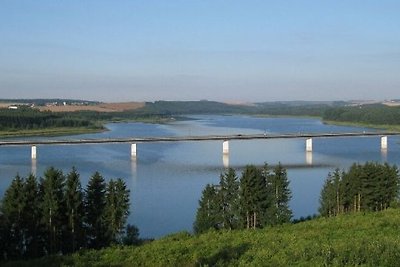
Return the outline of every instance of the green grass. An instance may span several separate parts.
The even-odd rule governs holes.
[[[16,262],[7,264],[6,266],[149,266],[313,266],[397,266],[400,258],[400,210],[392,209],[383,212],[349,215],[344,215],[334,218],[321,218],[301,223],[257,230],[225,231],[211,231],[199,236],[193,236],[185,232],[174,234],[138,247],[113,247],[98,251],[88,250],[69,256],[55,256],[27,262]]]

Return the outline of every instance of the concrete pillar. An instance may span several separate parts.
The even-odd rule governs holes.
[[[223,144],[223,154],[229,154],[229,141],[224,141]]]
[[[306,152],[312,152],[312,140],[313,139],[310,138],[306,139]]]
[[[381,150],[387,150],[388,146],[387,141],[387,136],[382,136],[381,139]]]
[[[137,153],[136,144],[131,144],[131,157],[136,157],[137,155]]]
[[[37,150],[35,145],[34,144],[31,148],[31,157],[32,159],[36,159],[37,157]]]

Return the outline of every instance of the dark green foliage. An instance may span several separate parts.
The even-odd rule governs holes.
[[[264,176],[267,178],[267,184],[269,191],[271,201],[270,206],[268,212],[268,219],[267,224],[274,225],[290,222],[292,216],[292,212],[288,205],[291,198],[291,192],[289,188],[289,183],[286,171],[280,163],[273,169],[273,174],[268,174],[268,168],[267,164],[264,168],[265,172]]]
[[[199,201],[199,207],[197,211],[196,218],[193,228],[195,233],[202,233],[210,229],[216,229],[219,227],[220,219],[219,215],[220,208],[218,204],[217,193],[215,186],[207,184],[204,190],[203,190],[201,199]]]
[[[355,122],[359,122],[368,124],[393,125],[400,125],[400,107],[391,107],[379,104],[374,104],[370,105],[339,107],[334,107],[326,109],[323,115],[323,119],[332,121]]]
[[[110,180],[107,186],[106,191],[106,204],[104,212],[104,217],[107,228],[107,236],[110,242],[115,243],[122,243],[124,226],[127,218],[129,214],[129,195],[130,191],[126,187],[125,182],[120,179],[115,180]]]
[[[319,213],[324,216],[335,216],[342,213],[365,211],[380,211],[388,208],[394,202],[398,200],[399,186],[400,177],[396,166],[389,166],[387,163],[383,164],[368,162],[363,165],[353,164],[348,172],[341,172],[337,169],[333,174],[329,174],[327,179],[321,192]]]
[[[24,238],[25,248],[24,257],[30,258],[44,255],[43,249],[45,240],[43,239],[44,229],[40,221],[42,216],[40,205],[39,185],[36,177],[31,173],[25,181],[23,188],[24,207],[23,210],[23,218]]]
[[[0,205],[0,261],[12,259],[34,258],[58,253],[63,254],[70,253],[85,248],[98,248],[107,246],[112,242],[121,244],[124,239],[128,242],[139,243],[137,228],[130,226],[127,230],[126,238],[123,231],[129,211],[129,191],[122,179],[111,180],[109,184],[105,183],[103,177],[97,172],[93,175],[87,187],[87,195],[83,194],[78,173],[74,167],[65,179],[61,170],[51,167],[46,170],[39,184],[35,176],[31,174],[25,179],[17,175],[5,193]]]
[[[10,186],[6,191],[2,201],[1,212],[4,217],[4,221],[6,236],[5,241],[6,245],[5,247],[6,249],[5,254],[7,258],[12,259],[24,254],[24,247],[23,240],[24,236],[23,221],[23,213],[25,202],[24,204],[23,184],[24,182],[18,174],[12,182]]]
[[[220,219],[221,223],[220,227],[224,229],[235,229],[239,228],[240,223],[239,208],[239,183],[238,178],[234,169],[230,168],[224,173],[220,177],[220,182],[218,194],[218,202],[220,209]]]
[[[86,191],[85,207],[86,213],[85,220],[87,231],[88,247],[97,249],[103,247],[108,243],[106,222],[104,216],[106,204],[106,184],[104,178],[96,171],[91,177],[88,183]]]
[[[241,177],[240,184],[240,206],[243,224],[244,224],[246,228],[256,228],[264,226],[267,222],[267,210],[270,203],[270,198],[268,194],[268,191],[266,178],[261,169],[259,169],[253,165],[248,165],[243,172]]]
[[[32,109],[27,107],[22,107],[17,110],[0,109],[0,130],[19,130],[42,129],[46,128],[69,127],[90,127],[95,128],[96,126],[94,123],[87,119],[77,116],[73,113],[68,114],[66,113],[54,113],[47,111],[42,112],[36,109]]]
[[[42,223],[46,229],[47,237],[47,251],[51,254],[62,251],[63,239],[63,232],[65,231],[66,209],[64,194],[65,190],[65,177],[61,171],[51,167],[46,170],[41,181],[41,211]]]
[[[238,179],[235,171],[231,168],[220,176],[220,182],[218,186],[207,185],[203,192],[199,205],[194,226],[195,233],[201,233],[210,229],[222,229],[261,228],[267,225],[275,225],[290,222],[292,213],[288,205],[291,195],[286,171],[281,164],[277,165],[271,174],[267,164],[262,168],[258,168],[253,165],[247,165],[242,173],[240,181]]]
[[[135,225],[131,225],[129,223],[126,227],[126,234],[123,238],[123,244],[128,246],[131,245],[136,245],[140,243],[139,234],[139,230]]]
[[[65,247],[65,251],[70,252],[76,251],[79,247],[84,245],[84,224],[83,226],[84,210],[83,193],[80,182],[79,175],[75,168],[72,168],[71,172],[67,176],[66,180],[65,199],[67,222],[68,222],[65,237],[66,242]]]

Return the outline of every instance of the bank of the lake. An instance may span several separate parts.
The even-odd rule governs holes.
[[[386,266],[398,266],[398,260],[400,256],[400,238],[399,229],[400,209],[390,209],[382,212],[349,214],[331,218],[320,218],[296,224],[290,224],[257,230],[223,231],[213,231],[197,236],[184,232],[173,234],[155,241],[139,246],[128,246],[114,247],[96,251],[92,250],[79,252],[70,256],[56,256],[30,261],[9,262],[4,266],[295,266]]]
[[[357,122],[334,121],[326,120],[322,120],[322,118],[320,118],[324,124],[331,125],[344,126],[359,127],[368,128],[379,129],[384,130],[400,132],[400,125],[396,125],[378,124],[372,124]]]
[[[40,129],[18,130],[12,130],[0,131],[0,138],[19,137],[30,137],[45,136],[49,137],[58,136],[64,136],[84,134],[99,133],[108,130],[104,126],[96,128],[84,127],[68,127],[46,128]]]

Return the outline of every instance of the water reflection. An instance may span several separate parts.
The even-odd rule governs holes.
[[[223,164],[224,168],[229,168],[229,154],[223,154]]]
[[[387,162],[387,160],[388,150],[386,149],[381,149],[381,158],[382,162]]]
[[[313,153],[311,151],[307,151],[306,154],[306,164],[308,165],[312,165],[313,163]]]
[[[37,176],[37,162],[36,158],[34,159],[32,159],[31,162],[31,173],[35,176]]]

